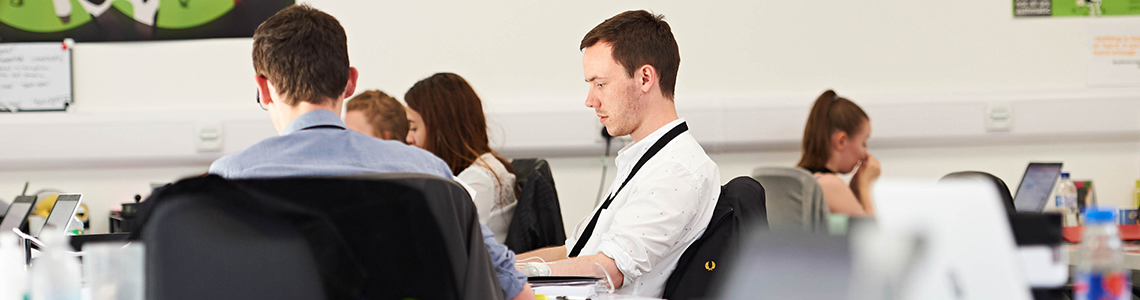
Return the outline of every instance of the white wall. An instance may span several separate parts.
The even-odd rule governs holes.
[[[862,102],[874,101],[861,96],[891,94],[933,94],[963,92],[1006,92],[1085,89],[1088,23],[1093,22],[1137,22],[1133,19],[1093,20],[1078,18],[1056,19],[1012,19],[1009,2],[974,0],[946,2],[865,0],[820,0],[808,5],[793,1],[419,1],[379,1],[303,0],[338,17],[348,32],[352,63],[360,69],[362,88],[380,88],[399,96],[416,81],[435,72],[450,71],[465,76],[488,103],[581,103],[586,87],[581,78],[579,43],[585,32],[608,17],[626,9],[647,8],[667,16],[680,45],[682,61],[676,93],[681,102],[688,98],[754,99],[758,97],[791,96],[805,104],[825,88],[833,88]],[[84,44],[75,47],[76,111],[94,111],[185,107],[246,108],[253,93],[249,39],[199,41]]]
[[[1026,164],[1031,161],[1064,161],[1066,169],[1073,173],[1074,178],[1092,180],[1098,185],[1097,192],[1102,202],[1122,206],[1129,204],[1134,180],[1140,177],[1140,142],[1084,142],[1080,143],[1047,143],[1024,145],[872,149],[883,164],[883,178],[902,178],[933,181],[950,172],[966,170],[977,170],[989,172],[1005,180],[1015,190]],[[92,225],[95,232],[106,231],[107,211],[118,208],[119,203],[130,202],[135,194],[147,195],[151,182],[167,182],[206,172],[207,164],[155,168],[133,167],[128,168],[60,169],[8,171],[0,172],[0,197],[7,201],[20,192],[26,179],[31,182],[29,192],[45,188],[56,188],[72,192],[83,192],[92,212]],[[571,230],[577,222],[588,216],[594,206],[601,172],[601,156],[553,157],[549,159],[562,203],[563,217],[567,230]],[[758,166],[790,166],[795,164],[799,157],[798,151],[716,153],[711,156],[720,166],[722,181],[726,182],[737,176],[748,175]],[[611,158],[605,189],[614,180],[615,172]]]
[[[872,147],[872,151],[882,162],[882,179],[903,179],[933,182],[951,172],[971,170],[988,172],[1004,180],[1015,193],[1027,164],[1032,161],[1064,161],[1064,167],[1076,179],[1093,180],[1099,201],[1121,207],[1134,204],[1131,200],[1135,180],[1140,177],[1140,142],[1099,142],[1087,141],[1078,143],[1038,143],[1017,145],[877,148]],[[601,169],[601,155],[597,157],[575,157],[555,158],[550,161],[561,200],[565,225],[569,232],[582,218],[588,218],[594,207]],[[800,156],[799,151],[722,152],[710,155],[720,168],[722,181],[726,182],[738,176],[751,175],[755,168],[763,166],[794,166]],[[612,161],[606,185],[607,192],[614,175]]]
[[[592,112],[582,106],[586,86],[582,81],[578,43],[590,27],[625,9],[647,8],[667,16],[680,45],[682,60],[677,89],[678,104],[720,166],[723,179],[749,174],[757,165],[794,165],[799,133],[808,104],[823,90],[831,87],[866,107],[876,125],[871,150],[883,161],[884,177],[934,179],[952,171],[971,169],[990,171],[1015,186],[1027,161],[1063,161],[1075,177],[1095,179],[1102,201],[1124,206],[1140,169],[1140,89],[1086,89],[1087,32],[1089,23],[1138,22],[1134,19],[1012,19],[1009,2],[985,0],[940,1],[824,0],[807,3],[791,1],[355,1],[305,1],[338,17],[348,32],[351,60],[361,71],[360,88],[379,88],[399,97],[417,80],[436,72],[455,72],[470,80],[485,102],[502,152],[515,156],[550,156],[569,227],[589,212],[597,189],[600,159],[601,146],[593,142],[595,127]],[[9,200],[30,179],[33,189],[53,187],[87,194],[96,232],[106,228],[106,210],[147,191],[147,184],[204,172],[209,162],[222,154],[241,149],[274,133],[265,116],[254,103],[249,38],[193,41],[80,44],[74,48],[75,104],[69,112],[0,116],[0,178],[0,197]],[[1010,133],[988,133],[981,126],[980,106],[993,101],[1014,103],[1016,125]],[[225,148],[222,153],[198,153],[192,146],[193,127],[204,122],[225,125]]]

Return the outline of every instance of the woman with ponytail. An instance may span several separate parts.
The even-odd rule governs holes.
[[[797,166],[811,172],[821,186],[825,198],[832,213],[856,216],[874,215],[874,206],[870,187],[880,174],[880,163],[868,152],[866,144],[871,134],[871,123],[866,113],[852,101],[838,96],[834,91],[828,90],[816,100],[810,112],[802,141],[802,157]],[[845,174],[855,171],[850,183],[846,183],[836,174]]]

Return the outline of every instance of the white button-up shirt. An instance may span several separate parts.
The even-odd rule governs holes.
[[[666,282],[686,248],[702,235],[709,223],[720,193],[720,178],[718,168],[688,131],[675,138],[648,160],[601,214],[592,235],[581,251],[580,257],[602,253],[613,259],[624,276],[623,286],[615,293],[651,297],[661,297]],[[639,142],[624,147],[617,155],[618,174],[611,187],[609,196],[615,192],[647,150],[666,133],[685,121],[678,119],[660,128]],[[573,248],[601,204],[591,214],[577,224],[573,235],[565,241],[568,251]]]

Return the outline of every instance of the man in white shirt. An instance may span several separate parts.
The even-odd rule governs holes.
[[[579,223],[565,245],[537,250],[519,256],[521,261],[529,257],[541,257],[547,261],[594,262],[602,265],[611,276],[619,294],[659,297],[663,294],[665,283],[685,249],[702,235],[711,217],[720,192],[719,169],[687,130],[684,120],[678,117],[673,100],[677,72],[680,60],[678,47],[669,26],[661,16],[640,10],[624,12],[601,23],[586,35],[581,44],[585,81],[591,85],[585,105],[594,109],[601,122],[612,136],[630,135],[635,142],[620,150],[616,162],[619,171],[605,202]]]

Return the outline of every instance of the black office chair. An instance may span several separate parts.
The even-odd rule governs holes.
[[[453,181],[421,174],[377,174],[332,178],[305,178],[226,180],[216,176],[188,179],[156,191],[139,209],[140,229],[134,235],[147,243],[147,293],[149,299],[492,299],[504,297],[484,245],[475,207],[465,190]]]
[[[993,187],[1001,199],[1003,206],[1008,214],[1016,213],[1016,210],[1013,199],[1009,189],[1003,180],[989,173],[977,171],[962,171],[948,174],[942,177],[938,182],[944,182],[950,180],[965,180],[982,182]]]
[[[737,264],[736,257],[744,243],[742,237],[747,236],[750,230],[768,230],[765,188],[758,182],[749,176],[740,176],[723,185],[711,220],[703,235],[685,250],[667,281],[664,289],[663,298],[674,300],[701,299],[712,299],[714,284],[726,276]]]
[[[512,161],[520,193],[504,244],[514,252],[521,253],[546,247],[564,245],[566,238],[565,231],[558,197],[550,167],[546,160],[538,158],[516,159]]]
[[[155,210],[142,238],[146,244],[147,299],[326,299],[316,259],[301,232],[284,220],[243,208],[217,202],[202,196],[174,196]]]

